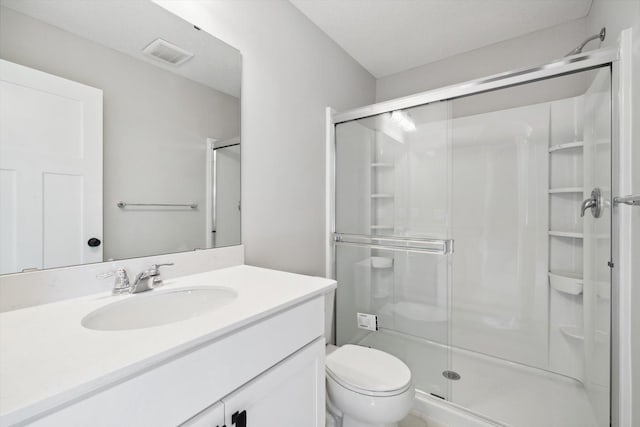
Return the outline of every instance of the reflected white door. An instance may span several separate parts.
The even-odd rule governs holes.
[[[216,191],[216,203],[214,208],[216,209],[216,235],[215,246],[218,247],[236,245],[240,243],[240,145],[217,149],[216,173],[218,185]]]
[[[206,248],[220,247],[240,244],[240,198],[241,194],[240,181],[240,141],[239,136],[231,139],[221,141],[211,138],[207,138],[206,177],[206,196],[207,200],[206,221]]]
[[[102,91],[82,84],[6,61],[0,59],[0,274],[32,268],[46,268],[102,261],[102,244],[90,247],[89,238],[102,240]]]

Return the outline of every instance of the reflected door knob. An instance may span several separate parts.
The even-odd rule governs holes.
[[[581,211],[580,216],[584,217],[586,210],[590,209],[592,214],[594,218],[599,218],[601,215],[603,200],[600,188],[594,188],[589,199],[584,200],[581,206]]]
[[[89,247],[97,247],[101,245],[101,240],[97,238],[90,238],[87,243]]]

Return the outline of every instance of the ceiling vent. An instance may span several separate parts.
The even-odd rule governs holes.
[[[143,49],[143,52],[148,55],[171,65],[180,65],[192,58],[194,54],[179,47],[160,38],[158,38]]]

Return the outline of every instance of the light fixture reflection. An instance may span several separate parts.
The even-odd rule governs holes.
[[[410,116],[405,112],[400,110],[396,110],[391,113],[391,120],[399,126],[403,131],[407,132],[411,132],[416,130],[416,126],[414,122]]]

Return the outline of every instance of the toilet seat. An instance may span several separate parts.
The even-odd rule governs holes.
[[[367,347],[347,344],[339,348],[326,357],[326,371],[328,376],[341,386],[354,392],[370,396],[392,396],[404,393],[411,385],[411,373],[408,367],[399,359],[387,353]]]

